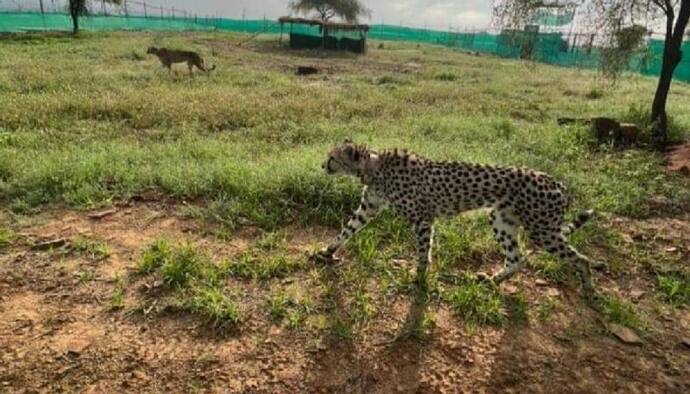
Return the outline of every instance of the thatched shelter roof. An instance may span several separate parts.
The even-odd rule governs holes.
[[[355,24],[340,22],[326,22],[316,19],[312,19],[296,17],[284,16],[278,19],[279,23],[300,24],[308,25],[312,26],[317,25],[329,31],[360,31],[367,32],[369,29],[369,25],[363,24]]]

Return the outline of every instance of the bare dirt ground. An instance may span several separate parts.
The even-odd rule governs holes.
[[[690,345],[682,343],[690,337],[690,312],[686,309],[659,308],[655,300],[653,280],[638,272],[624,270],[618,274],[597,274],[598,285],[625,298],[637,298],[637,307],[646,312],[652,334],[639,345],[625,345],[609,334],[597,313],[582,304],[577,288],[536,285],[534,275],[526,270],[508,285],[522,289],[530,302],[529,322],[510,322],[503,327],[481,326],[469,327],[442,305],[419,306],[406,297],[397,297],[378,307],[378,314],[351,339],[341,339],[329,333],[287,329],[271,323],[260,309],[252,308],[251,296],[246,302],[247,315],[238,330],[212,330],[192,315],[173,313],[148,314],[135,308],[145,294],[146,283],[129,283],[124,309],[112,310],[108,302],[120,278],[127,278],[143,248],[159,237],[190,240],[217,256],[229,256],[243,249],[256,235],[256,230],[244,227],[228,242],[200,235],[197,222],[179,216],[175,205],[158,202],[140,202],[117,205],[114,212],[101,218],[90,218],[89,213],[54,208],[17,227],[18,240],[0,252],[0,392],[172,392],[285,393],[308,392],[335,393],[489,393],[685,393],[690,392]],[[617,219],[605,225],[626,231],[630,242],[643,242],[690,256],[690,215],[682,218],[641,221]],[[79,236],[106,241],[112,252],[106,259],[74,254],[56,244],[53,249],[36,248],[36,244],[48,240],[72,240]],[[435,326],[426,338],[390,340],[390,333],[398,331],[406,317],[424,306],[435,316]],[[310,244],[327,242],[334,229],[312,228],[291,230],[288,237],[294,253],[307,253]],[[546,302],[557,301],[561,306],[545,322],[532,315]],[[94,272],[92,281],[79,280],[82,272]],[[283,280],[300,282],[302,272]]]
[[[687,176],[690,176],[690,143],[680,144],[671,146],[666,153],[666,158],[668,163],[667,166],[671,171],[677,171]]]

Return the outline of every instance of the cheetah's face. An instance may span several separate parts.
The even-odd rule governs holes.
[[[148,48],[146,53],[149,54],[155,54],[157,52],[157,48],[155,47],[150,47]]]
[[[323,163],[322,168],[329,174],[335,174],[356,175],[364,169],[369,154],[364,149],[349,142],[346,142],[337,146],[330,151],[327,160]]]

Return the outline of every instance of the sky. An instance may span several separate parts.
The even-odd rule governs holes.
[[[489,26],[491,15],[491,1],[487,0],[362,0],[371,11],[371,19],[362,21],[373,23],[401,24],[407,26],[430,27],[446,29],[450,25],[461,28],[480,28]],[[273,19],[288,14],[287,0],[146,0],[156,4],[163,4],[203,14],[217,14],[231,18],[241,18],[244,10],[245,17],[249,19],[259,19],[265,17]]]
[[[491,0],[361,0],[371,12],[371,18],[364,18],[362,22],[375,24],[382,23],[418,27],[426,27],[445,30],[450,26],[460,29],[483,28],[489,26],[491,18]],[[243,14],[248,19],[260,19],[264,17],[274,19],[289,14],[288,0],[145,0],[148,5],[185,10],[192,14],[215,16],[216,15],[229,18],[242,18]],[[39,0],[0,0],[0,9],[38,9]],[[66,0],[43,0],[46,10],[65,9]],[[130,8],[143,13],[141,5],[131,4],[142,0],[128,0]],[[101,0],[90,0],[99,11]]]

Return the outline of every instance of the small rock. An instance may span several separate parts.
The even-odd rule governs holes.
[[[636,233],[632,235],[633,240],[639,241],[642,240],[646,240],[647,237],[642,233]]]
[[[549,288],[546,289],[545,294],[549,297],[556,297],[560,296],[560,292],[558,289],[549,287],[551,288]]]
[[[682,344],[685,345],[686,348],[690,349],[690,338],[686,338],[682,340]]]
[[[67,239],[63,238],[56,238],[58,239],[54,239],[36,243],[32,246],[32,249],[37,250],[45,250],[53,248],[55,248],[63,246],[67,243]]]
[[[66,349],[68,354],[79,355],[89,346],[90,346],[90,342],[86,340],[82,339],[72,339],[67,345]]]
[[[641,344],[642,340],[639,337],[634,331],[627,327],[619,325],[615,323],[611,323],[608,327],[609,331],[621,341],[626,344]]]
[[[142,371],[138,370],[136,370],[132,372],[132,377],[141,380],[148,380],[148,376]]]
[[[513,295],[511,294],[515,294],[518,292],[518,288],[516,286],[508,284],[507,284],[505,285],[504,286],[504,291],[508,294]]]
[[[669,247],[664,249],[666,250],[664,251],[671,253],[675,252],[679,249],[676,247]]]
[[[642,296],[646,294],[646,292],[642,290],[637,289],[635,290],[631,290],[629,294],[630,294],[631,299],[635,302],[639,301],[639,298],[640,300]]]
[[[117,209],[113,208],[105,210],[96,212],[95,212],[88,214],[88,218],[96,220],[98,220],[116,213]]]
[[[538,286],[547,286],[548,284],[548,282],[540,278],[539,278],[535,280],[535,284]]]

